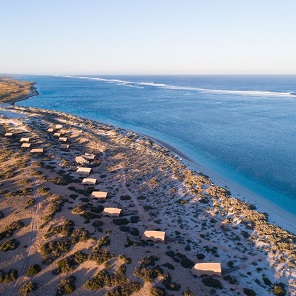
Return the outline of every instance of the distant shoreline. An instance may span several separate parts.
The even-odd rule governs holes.
[[[39,94],[38,89],[37,91],[36,83],[34,82],[32,82],[31,87],[31,92],[29,94],[22,96],[18,98],[7,101],[5,102],[11,105],[15,105],[16,102],[28,99],[29,98],[34,96],[38,96]]]
[[[28,98],[39,95],[39,93],[36,86],[36,82],[23,81],[14,79],[10,77],[1,77],[0,75],[0,103],[5,103],[11,105],[15,105],[16,102],[28,99]]]

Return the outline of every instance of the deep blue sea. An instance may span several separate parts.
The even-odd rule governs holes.
[[[164,141],[180,150],[196,161],[225,177],[251,190],[292,213],[296,214],[296,76],[213,76],[82,76],[78,77],[38,76],[16,76],[16,78],[35,81],[40,95],[18,103],[20,105],[56,110],[96,120],[146,134]]]

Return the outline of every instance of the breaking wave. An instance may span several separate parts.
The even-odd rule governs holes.
[[[284,92],[267,91],[245,90],[232,90],[214,89],[210,89],[194,87],[187,87],[175,85],[166,84],[150,82],[137,82],[125,80],[113,79],[102,78],[83,76],[63,76],[70,78],[75,78],[100,81],[108,83],[115,84],[122,86],[138,88],[151,87],[161,88],[165,89],[178,90],[193,91],[206,93],[217,94],[224,94],[244,96],[265,97],[279,97],[296,98],[296,93]]]

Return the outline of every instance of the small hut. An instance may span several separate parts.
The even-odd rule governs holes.
[[[32,143],[22,143],[21,148],[30,148],[31,144]]]
[[[89,164],[89,161],[87,160],[82,156],[79,156],[75,157],[75,162],[79,164]]]
[[[82,157],[89,161],[93,161],[95,159],[95,155],[93,154],[85,153]]]
[[[96,185],[97,181],[95,178],[84,178],[81,183],[81,184],[86,185]]]
[[[43,148],[34,148],[33,150],[32,148],[30,152],[33,153],[43,153],[44,152]]]
[[[7,132],[7,134],[6,132],[4,136],[7,137],[12,137],[13,133],[9,132]]]
[[[59,141],[62,142],[67,142],[67,137],[59,137]]]
[[[222,271],[221,268],[221,263],[196,263],[192,269],[192,273],[197,276],[205,275],[212,276],[214,275],[221,276]]]
[[[108,194],[108,192],[97,191],[93,191],[91,195],[91,197],[101,199],[106,199]]]
[[[76,171],[76,173],[83,175],[89,175],[92,169],[90,168],[82,167],[78,167]]]
[[[52,133],[54,130],[54,128],[48,128],[47,131],[48,132]]]
[[[119,217],[122,210],[123,209],[115,208],[104,208],[103,212],[101,213],[105,216],[115,217]]]
[[[52,135],[55,137],[60,137],[61,135],[61,133],[57,132],[56,132]]]
[[[142,237],[142,239],[148,241],[146,240],[151,240],[157,242],[157,241],[164,242],[165,240],[165,232],[161,231],[145,231]]]
[[[62,129],[64,127],[60,124],[56,124],[55,127],[55,129]]]
[[[24,137],[20,139],[20,142],[24,143],[22,142],[27,142],[27,144],[30,140],[30,138],[28,137]]]
[[[68,144],[61,144],[60,149],[69,149],[70,145]]]

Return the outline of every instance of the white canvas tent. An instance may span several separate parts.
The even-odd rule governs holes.
[[[101,213],[105,216],[115,217],[119,217],[120,214],[122,210],[118,208],[104,208],[103,212]]]
[[[106,199],[108,194],[108,192],[97,191],[93,191],[91,195],[91,197],[101,199]]]
[[[85,178],[82,180],[82,184],[87,185],[96,185],[97,180],[93,178]]]
[[[84,175],[89,175],[92,169],[91,168],[79,167],[78,167],[76,171],[76,173]]]
[[[221,270],[221,263],[196,263],[194,267],[192,268],[192,272],[193,274],[198,276],[205,275],[210,275],[208,276],[216,275],[221,276],[222,271]]]
[[[161,231],[145,231],[142,237],[142,239],[147,241],[148,240],[164,242],[165,240],[165,232]]]

